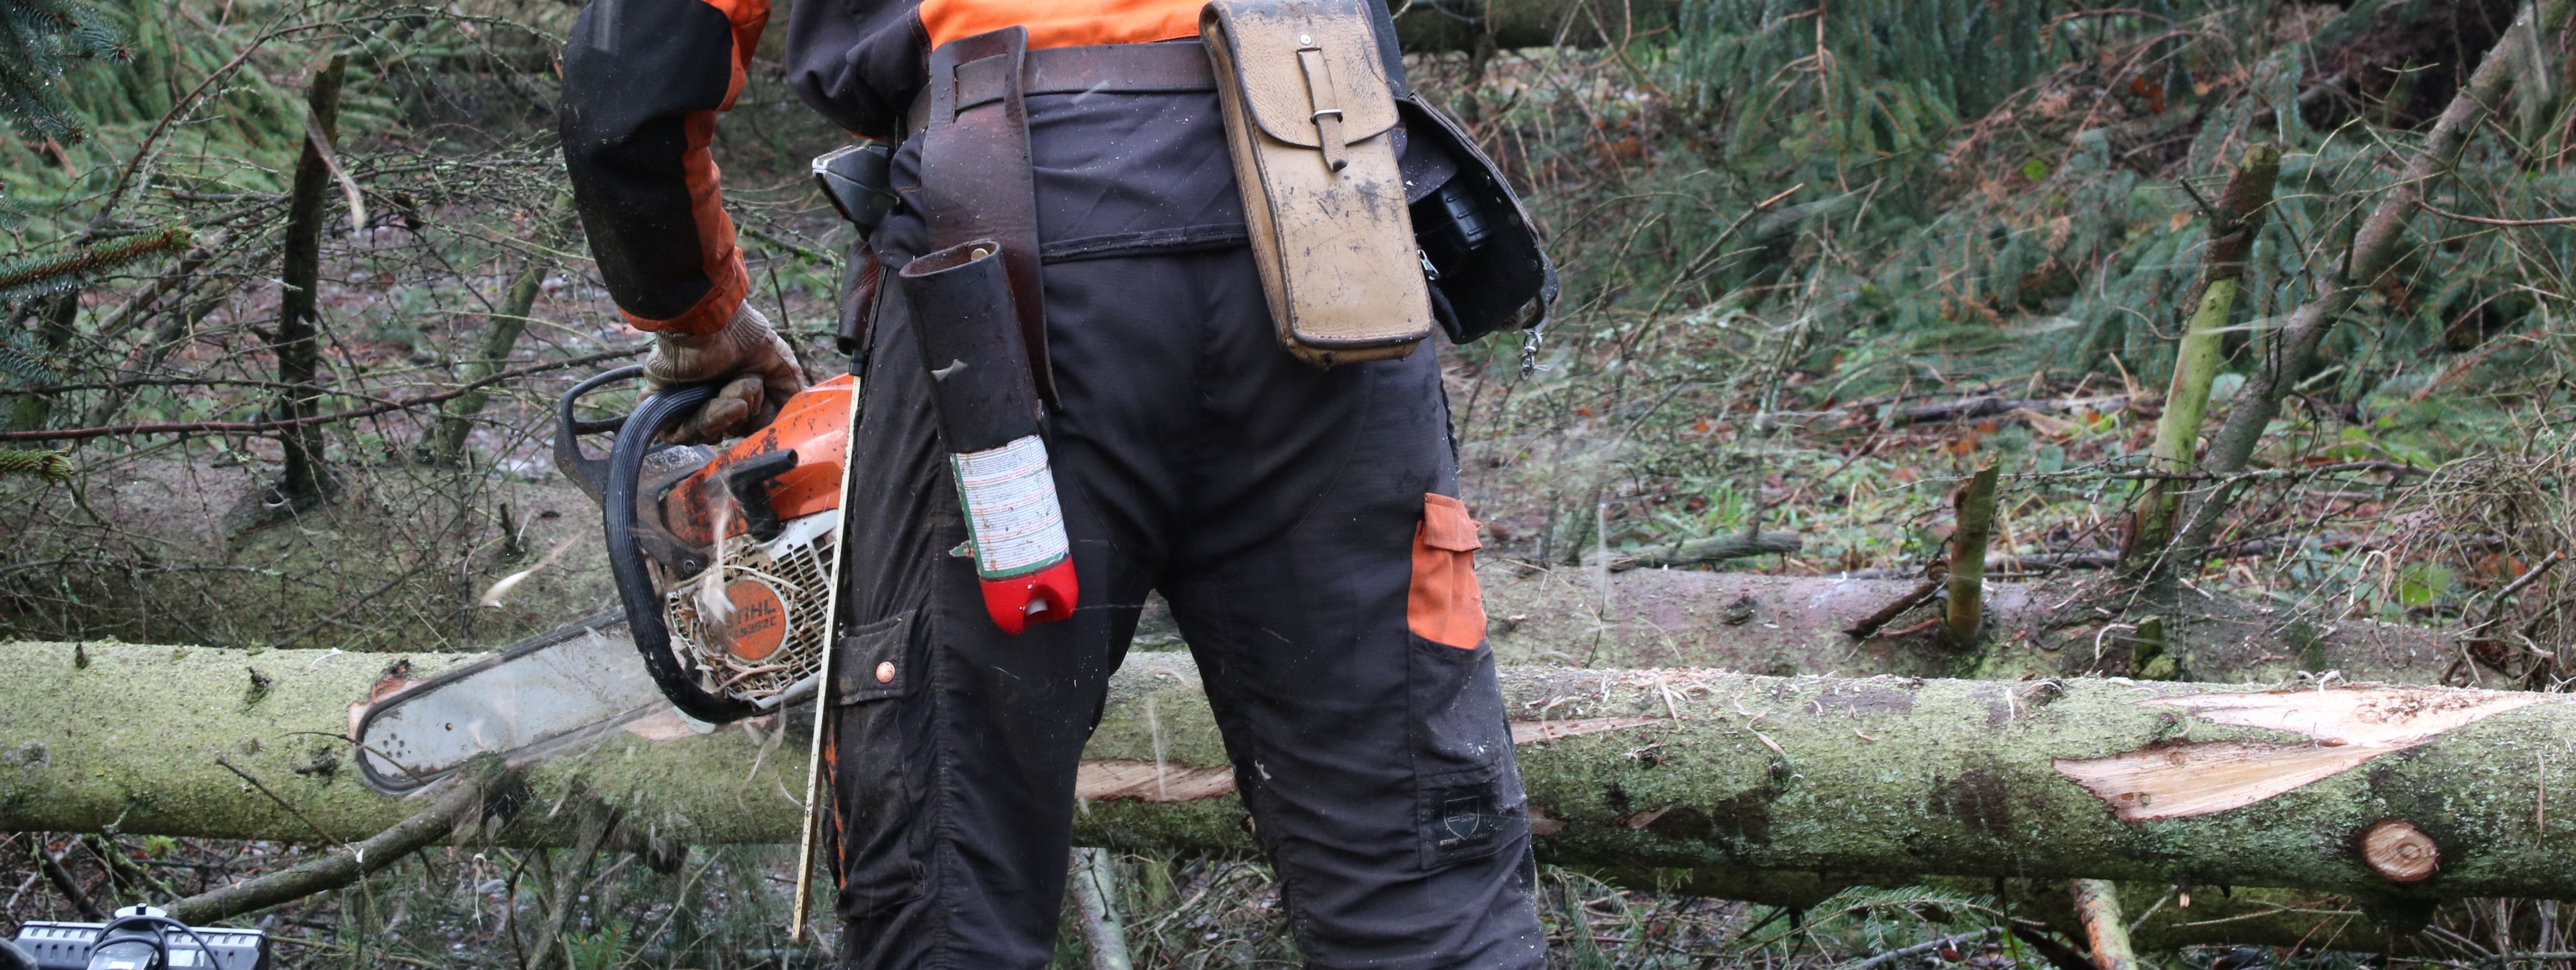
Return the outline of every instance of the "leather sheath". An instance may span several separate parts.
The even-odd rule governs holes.
[[[1052,405],[1056,399],[1047,352],[1034,187],[1025,98],[1034,94],[1101,93],[1178,93],[1211,91],[1216,86],[1203,49],[1196,43],[1151,43],[1027,49],[1025,29],[1014,27],[952,41],[931,52],[928,82],[907,112],[907,135],[922,137],[918,205],[934,251],[984,239],[996,245],[1033,378],[1041,399]]]
[[[1048,361],[1034,183],[1023,81],[1028,57],[1025,29],[1018,26],[950,41],[931,52],[917,204],[934,251],[984,239],[995,245],[1036,389],[1044,402],[1057,401]]]

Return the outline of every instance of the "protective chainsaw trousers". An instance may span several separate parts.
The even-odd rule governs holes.
[[[844,968],[1037,968],[1048,964],[1062,903],[1080,757],[1150,590],[1165,596],[1200,668],[1255,839],[1274,867],[1298,948],[1313,967],[1413,970],[1542,967],[1524,800],[1471,571],[1476,529],[1454,497],[1456,471],[1436,353],[1317,371],[1277,347],[1253,261],[1239,245],[1051,263],[1043,276],[1059,401],[1046,433],[1083,595],[1075,618],[1006,637],[984,614],[971,561],[952,553],[966,536],[907,311],[890,287],[875,321],[853,458],[862,480],[849,500],[844,630],[832,771]]]

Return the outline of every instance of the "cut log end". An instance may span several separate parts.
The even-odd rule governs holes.
[[[2366,864],[2381,876],[2397,883],[2418,882],[2434,874],[2439,864],[2439,849],[2434,840],[2415,825],[2402,819],[2382,819],[2366,827],[2359,840],[2359,849]]]

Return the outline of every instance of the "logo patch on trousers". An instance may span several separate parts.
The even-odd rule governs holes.
[[[1500,828],[1500,813],[1496,806],[1495,783],[1490,782],[1433,789],[1424,793],[1426,835],[1434,862],[1438,862],[1473,854],[1475,850],[1491,844]]]

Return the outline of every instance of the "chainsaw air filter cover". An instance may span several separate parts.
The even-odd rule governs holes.
[[[777,697],[818,672],[823,656],[833,531],[839,513],[835,510],[787,521],[775,539],[764,543],[744,532],[724,538],[708,567],[695,577],[673,584],[665,596],[664,611],[675,652],[694,666],[702,687],[709,692],[758,703]]]

